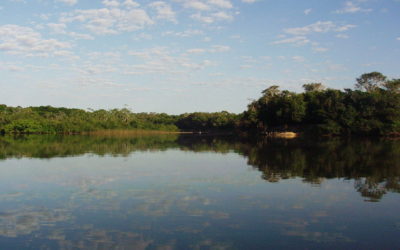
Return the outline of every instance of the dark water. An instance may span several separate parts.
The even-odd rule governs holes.
[[[300,139],[293,140],[237,139],[230,137],[190,136],[167,135],[123,138],[72,136],[58,137],[52,136],[0,137],[0,249],[268,249],[400,249],[400,141],[387,140],[343,139],[318,140]]]

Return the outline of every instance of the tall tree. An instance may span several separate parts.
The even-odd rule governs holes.
[[[382,74],[383,73],[377,72],[369,72],[371,73],[366,73],[361,75],[360,77],[356,79],[357,83],[355,85],[356,89],[363,90],[367,92],[371,92],[377,89],[385,83],[387,77]]]
[[[262,91],[262,94],[266,97],[272,97],[278,95],[280,93],[279,86],[275,85],[273,85],[271,86],[266,89]]]
[[[399,95],[400,91],[400,79],[394,79],[387,81],[383,84],[385,88],[389,91],[394,93],[398,93]]]
[[[302,86],[306,92],[311,92],[315,91],[319,92],[325,90],[325,86],[321,83],[307,83],[309,84],[305,84]]]

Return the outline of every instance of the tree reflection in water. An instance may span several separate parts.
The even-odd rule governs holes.
[[[152,135],[123,137],[103,136],[63,136],[35,135],[14,137],[6,136],[0,137],[0,159],[29,157],[30,158],[45,158],[75,156],[90,153],[98,155],[127,156],[136,151],[159,151],[171,149],[178,149],[186,151],[223,153],[234,152],[247,158],[248,164],[261,172],[261,177],[268,182],[278,182],[282,180],[294,178],[302,178],[304,182],[319,186],[326,179],[339,178],[347,180],[354,180],[354,189],[369,201],[378,201],[388,192],[400,193],[400,141],[384,139],[347,138],[319,139],[301,138],[289,140],[279,139],[225,136],[187,135],[167,134],[169,135]]]

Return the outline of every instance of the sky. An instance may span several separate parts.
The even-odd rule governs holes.
[[[238,113],[244,111],[249,102],[260,97],[261,91],[272,85],[278,85],[283,89],[300,92],[304,83],[318,82],[335,89],[352,88],[357,77],[364,73],[378,71],[391,78],[400,78],[400,0],[172,0],[168,1],[128,0],[0,0],[0,103],[12,106],[32,106],[47,105],[88,109],[128,108],[135,112],[163,112],[173,114],[202,111],[206,112],[225,111]]]

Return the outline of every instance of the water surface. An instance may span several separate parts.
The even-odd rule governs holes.
[[[288,248],[313,249],[356,248],[369,249],[394,249],[400,247],[400,142],[390,140],[342,139],[318,140],[298,139],[294,140],[242,139],[227,137],[162,135],[126,137],[52,136],[0,137],[0,249],[244,249]]]

